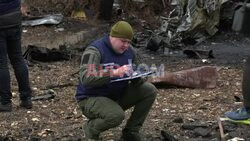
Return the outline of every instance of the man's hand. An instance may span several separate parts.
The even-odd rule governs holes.
[[[29,13],[28,6],[26,4],[22,3],[21,6],[21,13],[26,16],[30,14]]]
[[[130,76],[133,74],[133,70],[131,65],[124,65],[122,66],[117,69],[113,70],[113,75],[116,76],[123,77],[126,73],[129,77]]]

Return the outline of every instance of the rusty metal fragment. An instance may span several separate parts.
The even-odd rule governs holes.
[[[184,70],[176,72],[164,72],[164,75],[160,76],[161,77],[155,76],[151,76],[153,77],[149,79],[149,81],[156,85],[159,84],[174,85],[183,87],[196,88],[215,88],[218,76],[217,67],[213,66],[204,66],[200,67]]]

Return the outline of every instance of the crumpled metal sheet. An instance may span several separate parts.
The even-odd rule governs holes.
[[[218,30],[216,26],[219,24],[220,14],[220,8],[222,1],[223,0],[172,0],[171,4],[175,7],[174,8],[169,14],[167,17],[161,17],[161,24],[159,36],[163,36],[165,39],[164,38],[165,45],[166,43],[168,47],[173,47],[180,46],[180,44],[183,40],[188,39],[194,39],[197,43],[201,42],[205,40],[207,36],[211,36],[215,34]]]
[[[33,26],[47,24],[57,24],[61,23],[62,19],[63,19],[63,15],[61,14],[52,14],[50,15],[46,15],[42,17],[38,17],[34,19],[30,20],[26,20],[22,22],[22,26]]]

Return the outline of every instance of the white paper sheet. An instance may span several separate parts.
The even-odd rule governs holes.
[[[143,73],[133,72],[132,76],[124,78],[117,79],[109,81],[111,82],[109,83],[115,82],[127,80],[131,80],[137,78],[147,76],[152,74],[152,71],[147,72]]]

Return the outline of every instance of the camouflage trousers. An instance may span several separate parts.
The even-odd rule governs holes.
[[[130,85],[126,90],[122,96],[118,101],[114,101],[106,97],[90,97],[83,100],[78,103],[83,113],[89,120],[84,126],[84,130],[86,138],[98,139],[100,133],[104,131],[117,126],[121,124],[125,117],[125,110],[130,109],[128,108],[134,107],[133,111],[125,126],[124,130],[132,132],[138,132],[142,126],[150,110],[156,97],[157,90],[153,84],[145,82],[140,85]]]

